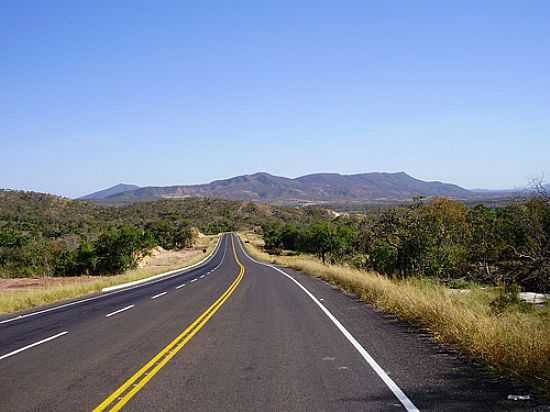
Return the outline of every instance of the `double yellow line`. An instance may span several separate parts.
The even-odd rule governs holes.
[[[94,410],[94,412],[113,411],[120,411],[128,401],[134,396],[184,347],[191,338],[201,330],[208,321],[220,308],[223,304],[231,295],[244,277],[245,268],[238,258],[235,248],[233,236],[231,238],[233,253],[236,261],[240,267],[240,273],[225,292],[204,312],[195,320],[179,335],[115,391],[109,396],[98,406]]]

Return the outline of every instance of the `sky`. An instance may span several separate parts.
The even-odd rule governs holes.
[[[84,1],[5,1],[0,6],[0,187],[47,192],[74,197],[122,182],[143,185],[193,184],[260,171],[291,177],[317,172],[358,173],[376,171],[404,171],[420,179],[445,181],[471,188],[509,188],[526,186],[531,178],[550,175],[550,2],[546,1],[302,1]]]

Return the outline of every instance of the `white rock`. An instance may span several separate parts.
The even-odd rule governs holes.
[[[519,296],[521,300],[530,303],[539,304],[543,303],[548,300],[550,300],[550,294],[537,293],[531,292],[520,292]]]

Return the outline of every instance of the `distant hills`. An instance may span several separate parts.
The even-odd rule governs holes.
[[[99,191],[79,198],[79,200],[103,200],[116,195],[134,190],[141,188],[137,185],[123,184],[119,184],[110,188]]]
[[[417,196],[433,197],[440,196],[464,200],[496,197],[512,194],[507,191],[470,191],[457,185],[435,181],[425,181],[417,179],[403,172],[393,173],[383,173],[379,172],[348,175],[333,173],[324,173],[312,174],[292,179],[261,172],[255,174],[239,176],[223,180],[217,180],[206,184],[157,187],[139,187],[132,185],[119,185],[82,197],[81,199],[112,203],[129,203],[169,198],[203,197],[275,203],[313,203],[363,201],[403,201],[410,200]]]

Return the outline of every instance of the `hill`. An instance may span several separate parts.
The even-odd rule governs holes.
[[[225,231],[247,229],[267,223],[298,221],[306,222],[327,216],[327,212],[317,208],[296,208],[229,200],[192,197],[184,199],[161,199],[150,202],[141,202],[118,207],[86,201],[74,200],[43,193],[6,190],[0,190],[0,230],[7,229],[23,232],[30,236],[35,235],[50,238],[57,238],[72,234],[91,236],[107,227],[123,224],[131,224],[142,228],[151,222],[162,220],[174,222],[185,220],[205,233],[211,234]]]
[[[398,201],[409,200],[417,196],[443,196],[458,199],[468,199],[476,197],[475,193],[454,184],[424,181],[414,178],[403,172],[395,173],[368,173],[349,175],[330,173],[313,174],[292,179],[261,172],[250,175],[239,176],[223,180],[218,180],[207,184],[160,187],[145,187],[114,194],[106,197],[98,198],[91,195],[86,198],[113,203],[128,203],[168,198],[203,197],[247,201],[257,201],[275,203],[311,203],[353,201],[396,200]]]
[[[123,184],[119,184],[112,187],[80,197],[79,200],[102,200],[115,195],[134,190],[139,189],[139,186],[135,185]]]

